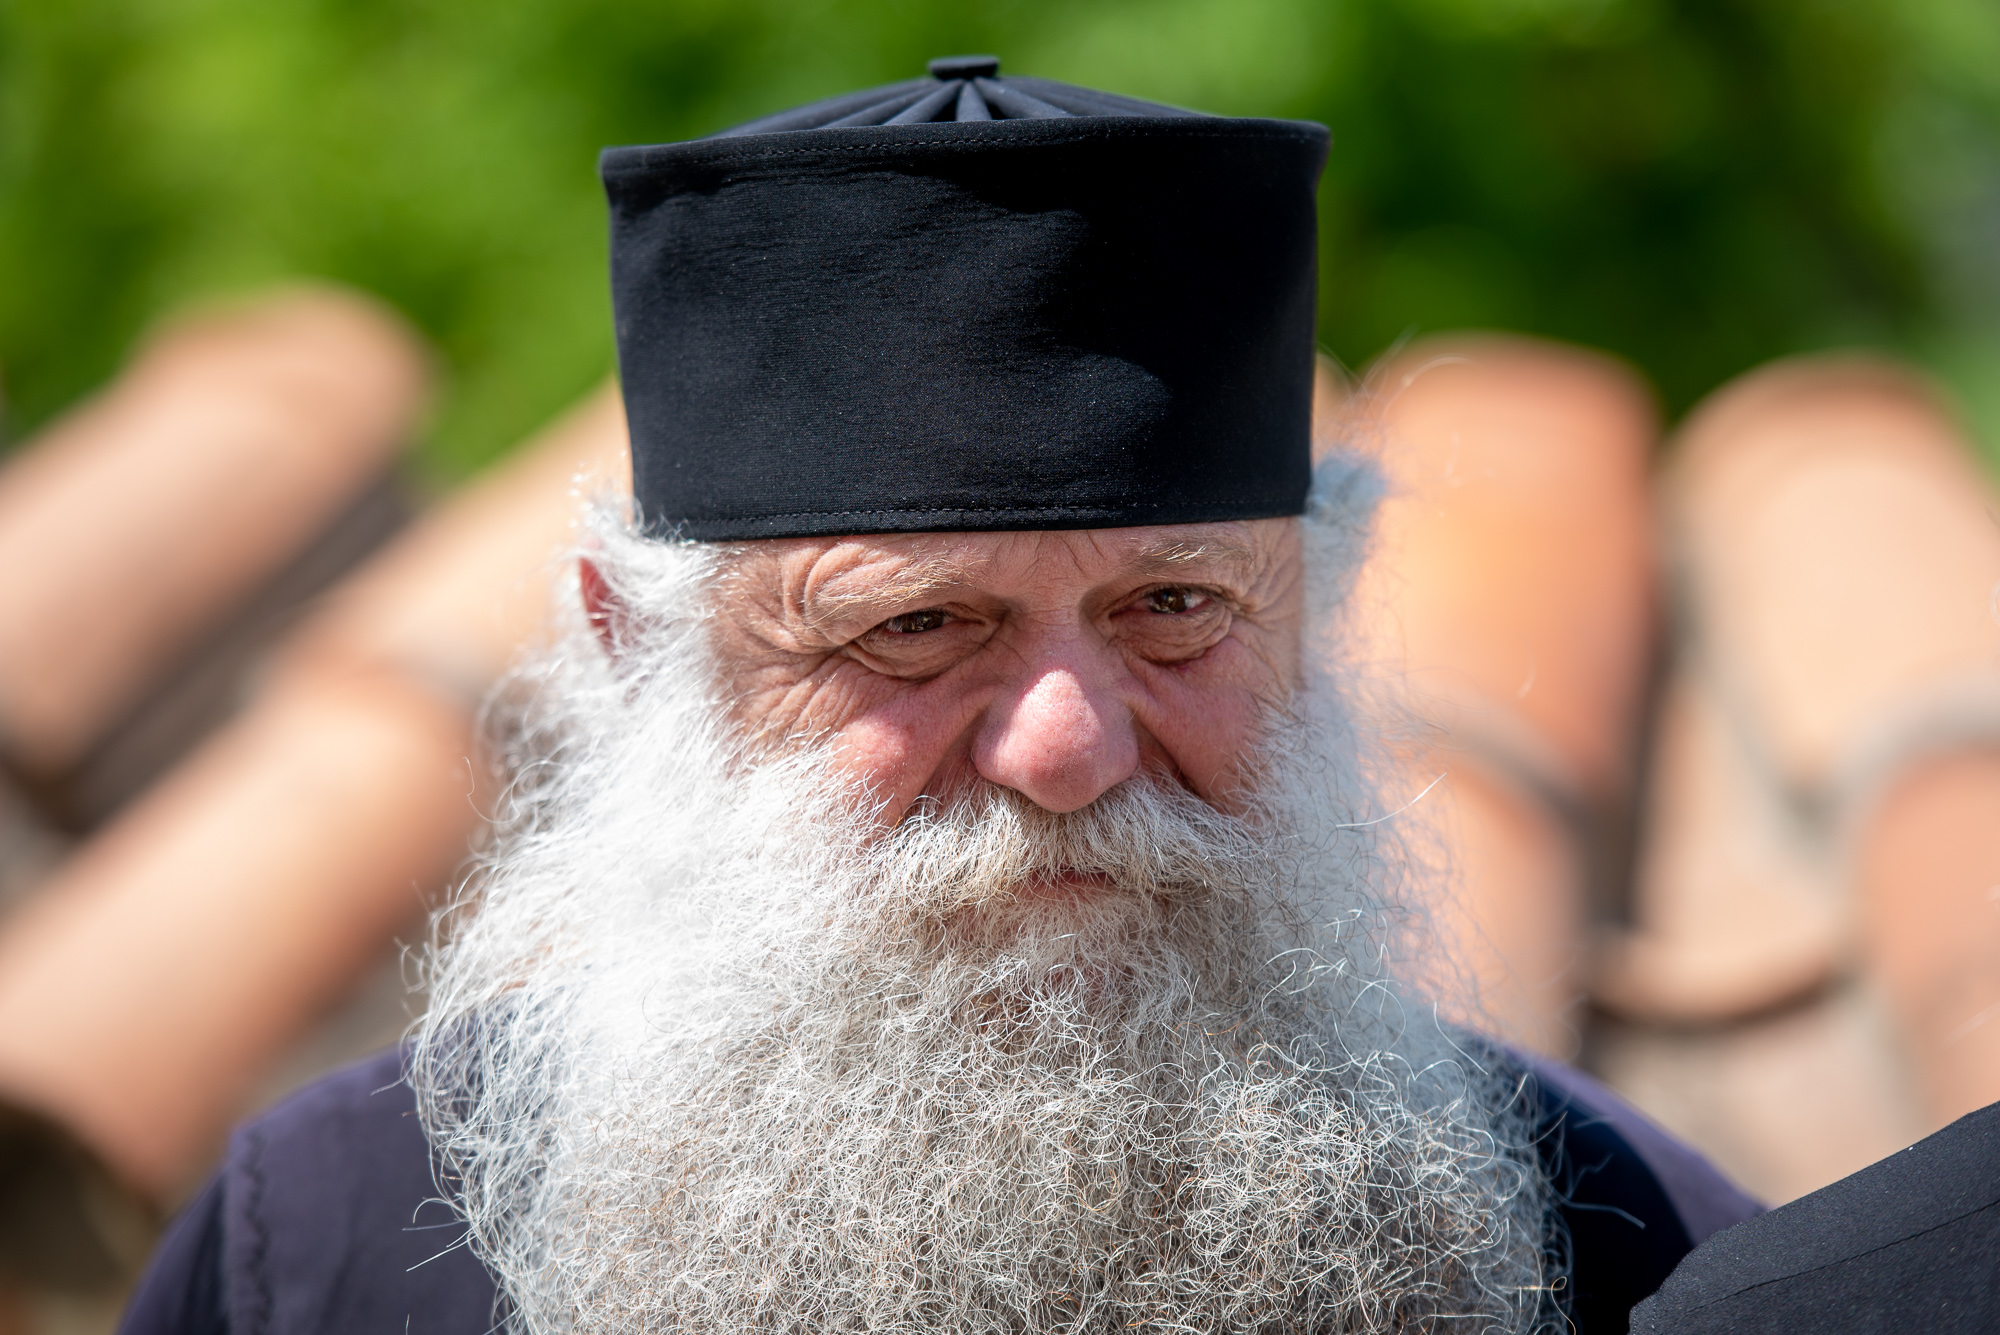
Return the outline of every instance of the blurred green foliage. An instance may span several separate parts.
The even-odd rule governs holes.
[[[1323,198],[1322,340],[1355,366],[1408,333],[1471,324],[1535,331],[1617,350],[1645,367],[1676,411],[1734,372],[1785,352],[1862,341],[1913,353],[1954,380],[1987,424],[2000,415],[2000,7],[1991,0],[1010,0],[0,0],[0,356],[16,438],[105,378],[145,323],[176,302],[298,273],[334,277],[380,293],[405,310],[439,347],[447,384],[423,457],[444,478],[488,459],[602,376],[612,362],[596,149],[688,137],[815,97],[915,75],[932,55],[991,49],[1007,67],[1225,113],[1314,117],[1336,137]]]

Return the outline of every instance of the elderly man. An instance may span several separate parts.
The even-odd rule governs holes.
[[[1206,117],[1034,79],[999,79],[993,60],[934,61],[932,77],[791,112],[700,142],[607,153],[620,357],[632,440],[634,503],[601,516],[579,566],[580,610],[560,651],[522,675],[502,745],[515,781],[499,840],[434,959],[431,1007],[411,1048],[335,1077],[239,1132],[222,1172],[171,1234],[127,1321],[132,1332],[925,1330],[1615,1330],[1701,1238],[1755,1211],[1700,1161],[1585,1080],[1449,1026],[1407,979],[1436,969],[1338,672],[1338,629],[1376,484],[1351,456],[1309,469],[1316,186],[1327,138],[1318,125]]]

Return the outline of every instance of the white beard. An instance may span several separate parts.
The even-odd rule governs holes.
[[[1541,1310],[1545,1192],[1500,1076],[1483,1071],[1387,973],[1410,925],[1385,896],[1386,866],[1353,808],[1364,797],[1338,717],[1292,717],[1260,762],[1245,815],[1225,816],[1171,783],[1142,777],[1067,817],[991,788],[922,811],[882,838],[871,807],[810,752],[775,761],[751,756],[717,724],[698,612],[715,556],[609,534],[599,561],[640,616],[615,676],[580,634],[542,676],[539,714],[514,759],[525,784],[511,831],[477,882],[476,910],[439,950],[413,1067],[426,1127],[457,1181],[473,1247],[498,1278],[516,1332],[1248,1331],[1525,1330]],[[1047,893],[1048,877],[1094,875],[1094,890]]]

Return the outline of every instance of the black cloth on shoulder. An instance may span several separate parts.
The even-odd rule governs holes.
[[[496,1285],[463,1244],[462,1224],[438,1195],[430,1149],[415,1116],[412,1091],[402,1080],[401,1053],[391,1050],[333,1074],[238,1130],[218,1175],[173,1224],[126,1313],[122,1335],[489,1335],[497,1322]],[[1698,1240],[1758,1209],[1700,1158],[1587,1077],[1566,1068],[1522,1059],[1523,1088],[1538,1121],[1537,1151],[1560,1196],[1551,1235],[1572,1261],[1570,1281],[1557,1296],[1578,1335],[1621,1334],[1631,1305],[1652,1291]]]
[[[2000,1103],[1971,1114],[1906,1150],[1709,1240],[1683,1262],[1662,1289],[1633,1313],[1632,1330],[1648,1335],[1922,1331],[1932,1335],[2000,1330]]]

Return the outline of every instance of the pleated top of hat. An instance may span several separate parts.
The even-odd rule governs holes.
[[[850,127],[997,120],[1024,120],[1075,117],[1207,117],[1198,112],[1035,77],[998,78],[999,58],[986,55],[944,57],[927,62],[930,77],[883,86],[829,99],[724,130],[711,138]]]

